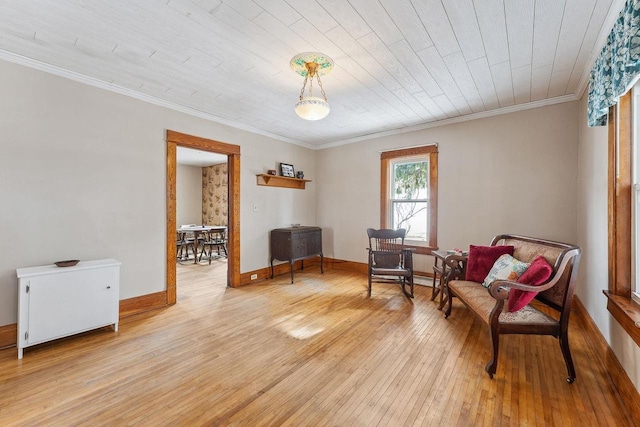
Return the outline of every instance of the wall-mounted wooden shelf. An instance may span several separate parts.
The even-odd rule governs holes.
[[[311,180],[300,179],[296,178],[279,176],[264,174],[257,174],[257,185],[267,186],[288,188],[301,189],[305,189],[306,182],[311,182]]]

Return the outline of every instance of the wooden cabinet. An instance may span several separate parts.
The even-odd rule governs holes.
[[[270,243],[271,257],[270,261],[271,269],[271,279],[274,275],[273,263],[274,259],[285,261],[289,261],[291,272],[291,283],[293,283],[294,271],[294,262],[298,260],[302,260],[320,255],[321,261],[321,272],[323,272],[322,233],[322,229],[318,227],[304,226],[296,227],[276,229],[272,230],[270,234]],[[304,268],[303,262],[301,267]]]
[[[114,259],[92,261],[80,262],[76,266],[63,268],[52,265],[17,269],[18,285],[18,334],[17,338],[18,358],[22,358],[24,348],[33,345],[97,328],[114,324],[114,331],[118,329],[119,300],[120,262]]]

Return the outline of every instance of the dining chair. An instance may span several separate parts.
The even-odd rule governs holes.
[[[224,231],[211,230],[206,233],[202,242],[203,248],[200,254],[199,261],[201,261],[203,256],[207,255],[209,263],[211,265],[211,260],[213,256],[213,251],[214,247],[216,248],[218,257],[224,256],[220,253],[222,249],[225,258],[228,257],[226,246],[226,242],[225,235]]]
[[[189,259],[189,247],[195,252],[194,239],[187,238],[187,233],[183,232],[177,231],[176,242],[176,260],[181,261]]]

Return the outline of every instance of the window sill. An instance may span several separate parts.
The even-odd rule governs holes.
[[[636,344],[640,346],[640,305],[628,297],[613,294],[609,291],[605,290],[602,292],[608,297],[607,309],[629,335],[634,340]]]

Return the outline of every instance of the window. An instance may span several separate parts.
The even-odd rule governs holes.
[[[636,83],[632,90],[633,101],[632,108],[632,114],[633,122],[631,163],[633,188],[631,194],[632,239],[633,243],[631,248],[632,254],[632,261],[631,266],[632,270],[633,284],[631,291],[631,297],[638,303],[640,303],[640,272],[638,267],[640,266],[640,127],[640,83]]]
[[[640,330],[636,325],[640,324],[640,305],[633,301],[637,292],[640,270],[640,258],[636,246],[640,248],[640,212],[633,206],[638,202],[635,197],[635,188],[640,179],[640,162],[636,158],[638,151],[635,147],[640,145],[640,141],[634,141],[634,127],[638,121],[633,117],[640,113],[640,108],[634,105],[634,98],[638,93],[630,91],[619,98],[618,103],[610,108],[608,117],[609,143],[608,163],[609,167],[608,186],[609,276],[608,290],[604,292],[608,298],[607,309],[636,343],[640,346]]]
[[[394,229],[403,228],[407,230],[406,244],[411,247],[415,247],[417,253],[428,254],[437,247],[437,145],[420,147],[383,152],[381,156],[381,228],[390,228]]]

